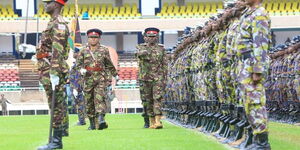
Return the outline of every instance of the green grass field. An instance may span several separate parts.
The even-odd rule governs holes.
[[[69,150],[194,150],[198,149],[205,150],[214,150],[231,149],[227,146],[221,144],[216,140],[210,136],[205,135],[194,130],[187,129],[173,125],[167,122],[164,122],[164,129],[160,130],[142,129],[143,121],[140,115],[108,115],[107,120],[109,124],[109,129],[101,131],[100,130],[88,131],[87,129],[88,125],[82,126],[76,126],[76,115],[70,115],[70,136],[63,139],[64,149]],[[0,117],[0,150],[34,150],[39,146],[47,143],[48,131],[49,116],[11,116],[7,117]],[[290,125],[275,123],[270,123],[270,137],[271,145],[273,150],[295,150],[300,149],[300,127]]]

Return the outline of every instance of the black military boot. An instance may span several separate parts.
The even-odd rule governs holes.
[[[62,134],[63,137],[68,137],[69,135],[69,124],[65,124],[63,127]]]
[[[268,132],[263,132],[265,133],[262,133],[254,135],[253,140],[253,144],[249,145],[246,149],[247,150],[271,150],[271,149],[268,139]]]
[[[57,149],[61,149],[63,148],[62,139],[62,130],[57,128],[54,128],[53,134],[52,141],[46,145],[38,147],[38,150],[50,150]]]
[[[99,114],[97,115],[99,123],[99,127],[98,130],[102,130],[108,128],[108,124],[106,123],[104,118],[105,116],[105,114]]]
[[[78,122],[77,123],[78,126],[86,125],[85,119],[84,118],[80,118]]]
[[[96,129],[95,125],[95,121],[94,117],[90,117],[89,119],[90,123],[90,125],[88,129],[89,130],[95,130]]]
[[[150,126],[149,118],[148,117],[144,117],[144,128],[149,128]]]

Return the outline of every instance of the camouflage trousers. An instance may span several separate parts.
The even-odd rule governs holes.
[[[106,100],[106,85],[104,82],[100,81],[96,81],[92,78],[90,79],[86,79],[84,89],[84,97],[86,101],[86,111],[87,115],[89,118],[96,117],[97,114],[105,114],[107,109]]]
[[[164,90],[162,84],[158,83],[160,82],[144,81],[140,81],[140,92],[142,103],[144,110],[143,116],[147,117],[145,116],[153,117],[156,115],[162,115],[162,111],[161,110],[162,106],[162,102],[164,94]]]
[[[253,131],[253,134],[257,134],[265,132],[269,131],[268,130],[267,123],[268,119],[266,107],[266,99],[265,90],[262,84],[260,83],[256,85],[250,84],[246,85],[242,85],[240,86],[241,88],[240,95],[243,101],[245,112],[249,123],[252,127]]]
[[[252,127],[253,131],[253,134],[257,134],[265,132],[269,131],[268,130],[267,124],[268,120],[266,106],[266,98],[265,89],[263,83],[263,82],[257,84],[253,84],[252,75],[250,71],[254,68],[251,68],[251,59],[247,59],[243,61],[239,61],[239,63],[236,69],[238,70],[236,70],[238,77],[238,90],[241,92],[237,93],[241,100],[241,102],[244,106],[245,112],[249,123]],[[264,79],[261,80],[264,81]]]
[[[69,132],[69,115],[68,106],[67,99],[65,99],[63,104],[64,106],[64,111],[65,109],[64,114],[64,116],[62,126],[63,131],[68,134]]]
[[[58,128],[63,129],[64,125],[66,127],[68,123],[68,117],[66,100],[65,85],[65,78],[67,74],[60,74],[59,76],[60,80],[58,85],[57,85],[55,90],[54,109],[51,111],[54,111],[53,122],[53,128]],[[51,109],[52,98],[53,90],[52,92],[52,87],[50,79],[49,70],[44,70],[46,71],[42,71],[40,77],[40,82],[42,83],[46,93],[48,101],[49,107]]]
[[[85,103],[84,96],[81,91],[78,91],[78,95],[75,99],[74,97],[75,101],[76,108],[78,115],[78,119],[80,122],[84,122],[86,114],[86,108]]]

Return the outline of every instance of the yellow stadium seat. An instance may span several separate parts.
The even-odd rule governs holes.
[[[217,3],[212,3],[211,6],[211,13],[216,14],[217,12]]]
[[[186,10],[187,10],[186,6],[180,6],[179,14],[182,15],[186,14]]]
[[[106,4],[104,4],[101,6],[100,14],[102,17],[105,13],[106,14],[107,9]]]
[[[281,2],[283,3],[279,3],[279,10],[278,8],[279,12],[278,11],[279,15],[287,15],[287,10],[285,8],[285,4],[286,6],[285,2]]]
[[[222,2],[218,2],[217,5],[217,9],[224,9],[223,3]]]
[[[205,6],[205,12],[204,10],[205,15],[207,15],[211,13],[211,4],[210,3],[206,3]]]
[[[200,15],[205,15],[205,7],[204,3],[200,3],[199,6],[199,8],[197,14]]]

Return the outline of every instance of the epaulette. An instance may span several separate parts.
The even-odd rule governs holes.
[[[104,50],[108,50],[108,47],[104,45],[101,45],[100,43],[100,47],[106,49]]]

